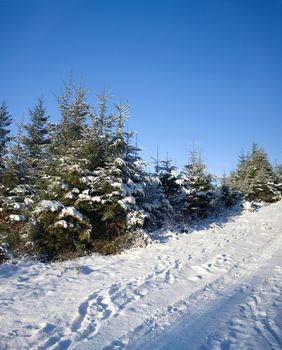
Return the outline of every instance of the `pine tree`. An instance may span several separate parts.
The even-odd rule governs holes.
[[[4,235],[5,239],[4,242],[8,244],[10,248],[15,249],[22,245],[22,249],[25,245],[24,242],[27,236],[27,227],[26,223],[32,206],[34,193],[32,188],[26,184],[27,174],[27,164],[25,160],[22,141],[23,139],[23,129],[22,124],[19,124],[16,137],[10,138],[11,143],[8,149],[9,155],[4,158],[4,165],[1,176],[0,205],[0,244]]]
[[[157,151],[156,158],[152,158],[153,162],[152,162],[154,171],[151,173],[149,172],[145,174],[144,179],[144,196],[142,206],[145,215],[144,226],[146,229],[151,230],[159,228],[166,222],[171,220],[173,210],[161,181],[160,177],[161,165],[162,161],[159,156],[159,150],[157,146]]]
[[[152,157],[151,157],[153,161],[154,172],[158,177],[158,175],[160,171],[161,161],[159,157],[159,150],[157,146],[157,153],[156,158]]]
[[[91,106],[87,103],[86,98],[87,91],[82,87],[76,88],[70,83],[64,87],[62,96],[58,97],[59,108],[62,116],[61,120],[58,126],[56,137],[56,146],[61,145],[66,149],[74,145],[75,141],[82,139],[82,134],[87,121],[91,118]]]
[[[225,172],[221,181],[221,185],[219,188],[219,199],[220,203],[219,204],[221,207],[230,208],[235,205],[239,198],[239,194],[235,191],[234,191],[230,185],[230,179],[228,179]]]
[[[130,143],[131,133],[123,132],[126,109],[119,108],[114,120],[116,121],[116,131],[111,131],[112,138],[108,135],[101,134],[95,135],[107,141],[107,158],[102,166],[93,165],[94,155],[85,152],[88,141],[84,137],[84,132],[69,148],[57,147],[49,166],[45,179],[45,187],[44,196],[34,212],[34,223],[31,233],[32,238],[38,248],[44,251],[53,251],[57,254],[72,252],[80,253],[86,250],[96,250],[113,253],[119,251],[131,233],[143,226],[143,213],[140,209],[140,199],[142,195],[141,171],[138,164],[139,160],[136,149]],[[91,125],[84,128],[94,137],[97,129],[97,125]],[[108,133],[106,129],[102,131]]]
[[[9,157],[6,158],[5,163],[5,170],[3,174],[2,181],[6,188],[13,188],[20,184],[25,184],[28,176],[28,165],[26,160],[23,142],[23,123],[19,123],[17,126],[17,133],[15,137],[13,137],[12,141],[9,148]]]
[[[188,164],[184,166],[184,168],[181,173],[181,179],[185,194],[185,199],[184,210],[188,218],[202,218],[207,217],[211,213],[212,209],[213,187],[212,180],[213,182],[213,177],[210,173],[206,172],[206,166],[202,160],[198,151],[193,149],[190,153],[190,159]]]
[[[27,164],[29,168],[29,177],[32,183],[34,179],[38,178],[42,175],[41,171],[47,158],[47,147],[50,143],[50,139],[49,135],[50,131],[50,126],[48,123],[49,118],[46,114],[46,110],[44,107],[43,99],[39,98],[37,105],[34,108],[29,110],[30,118],[30,123],[23,126],[26,132],[26,136],[22,136],[22,141],[24,148],[24,152]]]
[[[83,144],[81,150],[81,157],[86,157],[89,161],[89,169],[93,170],[99,167],[104,167],[107,162],[111,156],[109,155],[112,153],[111,149],[111,145],[114,135],[115,124],[116,120],[116,116],[112,113],[108,113],[108,103],[110,96],[105,92],[101,92],[103,93],[97,95],[98,105],[97,111],[92,115],[90,117],[90,124],[85,126],[83,130],[82,136]]]
[[[78,153],[71,149],[65,155],[55,156],[49,165],[48,172],[41,183],[44,189],[41,195],[41,199],[36,205],[33,215],[33,219],[30,234],[31,238],[38,250],[50,253],[54,255],[61,254],[68,254],[72,252],[80,253],[88,249],[91,241],[91,225],[89,217],[87,215],[87,209],[80,206],[77,202],[81,196],[84,196],[89,186],[89,182],[87,178],[88,172],[86,167],[87,161],[78,157]]]
[[[282,196],[282,165],[277,165],[274,170],[275,171],[275,175],[277,180],[277,185],[276,185],[278,190],[281,194]]]
[[[144,227],[149,230],[159,228],[171,217],[171,213],[172,209],[170,204],[164,191],[164,189],[158,175],[155,173],[151,174],[145,174],[144,181],[144,196],[142,204],[142,208],[144,211],[145,218],[144,223]]]
[[[134,133],[129,131],[124,131],[124,128],[129,111],[129,106],[125,104],[115,106],[117,111],[116,116],[116,132],[112,140],[111,148],[111,158],[107,163],[105,169],[108,176],[108,185],[115,184],[119,190],[115,190],[117,196],[113,196],[113,202],[110,206],[115,208],[119,211],[118,207],[121,206],[124,212],[126,220],[124,227],[126,231],[142,228],[144,220],[144,215],[142,211],[142,202],[144,195],[144,174],[142,161],[138,154],[140,150],[139,148],[134,146],[131,141]],[[104,209],[106,213],[109,209],[105,207]]]
[[[232,181],[233,185],[241,191],[245,195],[246,199],[253,201],[254,200],[262,201],[267,202],[273,202],[278,200],[280,196],[277,186],[277,181],[278,181],[272,166],[268,159],[266,152],[262,149],[258,147],[258,145],[254,143],[252,149],[251,155],[245,160],[243,164],[239,164],[238,168],[232,175]]]
[[[172,215],[178,214],[179,210],[179,206],[180,186],[178,180],[177,170],[176,166],[172,165],[172,159],[171,159],[167,156],[166,160],[162,160],[160,163],[159,172],[159,178],[163,188],[165,194],[170,204],[172,212]]]
[[[3,214],[6,218],[6,221],[15,222],[22,222],[26,221],[32,208],[34,194],[35,192],[33,187],[28,183],[29,175],[29,170],[28,162],[25,156],[23,141],[23,125],[21,123],[17,125],[18,128],[16,137],[14,137],[9,149],[9,157],[6,158],[5,163],[5,168],[2,179],[3,187],[0,199],[0,205]]]
[[[4,167],[4,158],[6,154],[8,145],[11,140],[9,127],[11,125],[12,121],[11,115],[8,111],[7,105],[3,102],[0,107],[0,178],[2,179]]]

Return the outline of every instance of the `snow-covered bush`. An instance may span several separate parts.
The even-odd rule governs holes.
[[[73,207],[65,206],[58,201],[50,201],[43,201],[39,203],[34,212],[34,221],[31,227],[30,232],[31,238],[35,243],[39,250],[39,251],[46,252],[53,254],[74,251],[80,252],[86,249],[90,241],[91,226],[88,218],[81,213],[80,211]]]

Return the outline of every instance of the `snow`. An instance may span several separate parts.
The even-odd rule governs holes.
[[[67,199],[73,199],[74,197],[74,195],[71,190],[70,192],[66,193],[64,197]]]
[[[126,204],[135,204],[135,197],[132,196],[128,196],[122,199],[122,201]]]
[[[26,219],[24,215],[10,214],[9,217],[10,221],[17,222],[24,222]]]
[[[97,203],[101,202],[101,197],[99,196],[93,196],[92,198],[91,196],[91,201],[94,202],[99,202]]]
[[[57,227],[62,227],[66,229],[67,227],[68,229],[68,225],[67,221],[63,220],[60,220],[56,222],[54,226]]]
[[[20,210],[24,208],[26,206],[22,203],[16,203],[18,202],[14,203],[13,202],[12,206],[14,210]]]
[[[142,227],[142,226],[144,222],[145,217],[143,213],[136,211],[134,211],[127,214],[127,223],[129,227],[133,228],[137,226]]]
[[[34,203],[34,201],[30,198],[26,197],[25,199],[24,197],[24,203],[27,205],[33,205]]]
[[[116,256],[105,256],[93,255],[66,262],[45,264],[24,258],[19,261],[4,263],[0,267],[0,349],[100,350],[125,349],[136,350],[179,349],[282,349],[282,201],[262,208],[254,212],[245,211],[239,216],[222,217],[211,226],[208,221],[201,229],[185,235],[174,230],[157,231],[159,241],[144,248],[136,248]]]
[[[59,216],[59,218],[62,218],[70,216],[73,217],[82,222],[84,221],[84,217],[82,213],[80,211],[73,207],[66,207],[64,208],[63,208]]]
[[[63,204],[61,202],[57,201],[46,200],[42,200],[39,204],[39,205],[36,209],[37,212],[42,212],[40,211],[48,209],[52,212],[54,212],[62,208],[63,206]]]
[[[243,209],[246,211],[253,211],[259,207],[260,206],[259,203],[247,201],[244,201],[242,205]]]

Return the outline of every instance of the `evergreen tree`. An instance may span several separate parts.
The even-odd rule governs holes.
[[[143,214],[139,207],[139,199],[142,195],[141,173],[138,163],[137,150],[129,144],[130,134],[125,133],[123,129],[125,110],[118,109],[118,113],[115,117],[117,128],[115,133],[107,146],[107,160],[103,166],[93,168],[93,155],[85,153],[85,146],[88,141],[84,139],[84,133],[68,149],[57,147],[58,154],[54,154],[52,162],[49,162],[48,176],[45,177],[45,194],[34,213],[34,224],[32,230],[32,237],[38,247],[44,251],[53,251],[58,254],[74,251],[78,253],[88,250],[101,250],[115,252],[121,250],[122,242],[135,230],[143,226]],[[95,135],[96,126],[92,126],[91,135]],[[65,149],[65,154],[59,154],[60,149]],[[103,138],[109,136],[99,135]],[[86,154],[84,159],[81,155]]]
[[[157,153],[156,158],[153,158],[152,156],[154,171],[154,172],[158,177],[159,171],[160,173],[161,161],[159,157],[159,150],[157,146]]]
[[[159,151],[157,147],[157,154],[155,159],[152,156],[154,172],[150,173],[146,173],[144,179],[144,197],[142,205],[145,215],[145,220],[144,224],[145,228],[150,230],[154,229],[159,228],[166,222],[171,219],[172,213],[172,207],[169,201],[166,193],[160,178],[161,164],[162,161],[159,157]]]
[[[89,169],[93,170],[99,167],[104,167],[107,162],[111,156],[110,155],[112,152],[111,147],[112,141],[114,137],[114,131],[116,120],[116,116],[112,113],[108,113],[108,103],[110,96],[105,92],[101,92],[103,93],[97,95],[98,105],[97,112],[90,116],[91,124],[84,127],[82,136],[83,144],[81,150],[81,156],[89,158]]]
[[[172,160],[167,157],[167,159],[160,162],[159,171],[159,178],[163,188],[165,194],[170,204],[172,210],[172,214],[177,214],[179,211],[179,202],[180,190],[180,186],[178,182],[177,168],[176,167],[172,165]]]
[[[188,218],[202,218],[206,217],[210,214],[212,210],[213,188],[213,177],[210,173],[206,172],[206,166],[202,160],[200,156],[198,151],[192,150],[190,153],[190,160],[188,164],[184,166],[184,168],[181,173],[181,178],[182,184],[185,194],[185,199],[184,210]]]
[[[115,189],[116,195],[111,198],[113,198],[114,208],[118,208],[118,205],[122,207],[126,216],[126,223],[124,226],[126,230],[134,230],[143,227],[144,215],[142,209],[142,203],[144,195],[144,174],[142,161],[138,154],[140,149],[132,144],[132,138],[135,133],[128,131],[124,131],[124,127],[129,111],[129,105],[116,105],[116,132],[114,136],[110,147],[111,151],[111,157],[105,167],[106,172],[108,175],[108,185],[113,184],[120,190]],[[104,209],[106,213],[109,209],[105,207]],[[113,207],[112,203],[109,207]]]
[[[276,186],[279,192],[282,194],[282,165],[277,165],[274,170],[275,171],[275,175],[277,180],[277,182]]]
[[[3,175],[4,165],[4,157],[6,154],[8,145],[11,140],[11,137],[9,136],[10,132],[10,130],[8,129],[12,122],[12,119],[10,114],[8,111],[7,105],[3,102],[0,107],[0,177],[1,179]]]
[[[145,218],[144,223],[144,227],[150,230],[154,229],[159,228],[171,217],[171,213],[172,209],[170,204],[164,191],[164,189],[158,175],[155,173],[151,174],[146,174],[144,180],[144,196],[142,204],[142,209],[143,207]]]
[[[86,123],[91,116],[91,109],[90,105],[86,102],[86,97],[87,91],[82,87],[76,88],[71,84],[66,85],[63,91],[63,95],[58,98],[59,107],[62,117],[60,122],[58,126],[56,137],[56,146],[61,145],[66,149],[74,145],[75,141],[80,140]]]
[[[91,239],[91,224],[89,219],[86,214],[88,209],[80,207],[77,202],[81,195],[85,194],[89,185],[87,178],[88,173],[85,167],[85,160],[78,159],[76,152],[74,155],[73,150],[64,156],[56,158],[49,168],[49,175],[45,177],[45,191],[42,199],[37,205],[33,213],[33,224],[30,231],[32,239],[39,250],[55,254],[67,254],[70,252],[75,252],[80,253],[86,250],[89,246]]]
[[[282,178],[282,165],[277,165],[275,168],[276,175],[280,178]]]
[[[31,181],[41,176],[41,171],[47,158],[47,147],[50,143],[50,139],[49,135],[50,131],[50,126],[48,123],[49,118],[46,114],[46,110],[44,107],[43,99],[40,98],[37,105],[32,109],[29,110],[30,118],[30,123],[23,125],[27,135],[22,137],[22,141],[24,148],[24,152],[27,164],[29,168],[29,177]]]
[[[9,149],[9,155],[5,160],[5,167],[2,178],[2,185],[3,183],[0,199],[0,205],[2,214],[5,219],[6,223],[8,223],[11,230],[7,230],[11,236],[16,236],[19,244],[21,237],[16,235],[17,232],[26,233],[26,227],[22,227],[22,223],[27,221],[33,204],[34,188],[27,183],[28,175],[28,163],[26,159],[23,143],[23,125],[21,123],[17,125],[18,129],[16,137],[14,137]]]
[[[251,155],[245,160],[244,164],[239,164],[238,168],[232,175],[232,181],[233,185],[241,191],[245,195],[246,199],[251,200],[256,200],[268,202],[272,202],[277,201],[280,197],[279,192],[277,186],[277,178],[274,171],[272,166],[269,161],[266,153],[263,149],[259,148],[257,144],[254,143],[252,149]]]
[[[224,173],[219,190],[219,198],[220,204],[219,204],[221,207],[230,208],[237,202],[239,198],[239,194],[231,188],[230,183],[229,185],[230,180],[227,178],[225,173]]]
[[[18,123],[17,126],[17,133],[15,137],[13,137],[12,141],[9,148],[9,157],[6,158],[5,163],[5,170],[3,174],[2,181],[6,188],[13,188],[20,184],[25,184],[28,176],[28,169],[29,167],[26,160],[24,147],[23,142],[23,123]]]

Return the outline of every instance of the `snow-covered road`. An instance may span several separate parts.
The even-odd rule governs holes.
[[[16,264],[7,264],[0,266],[0,349],[50,349],[54,350],[75,349],[79,350],[142,349],[282,349],[282,201],[253,212],[231,218],[226,224],[214,225],[208,229],[180,235],[167,232],[167,242],[153,244],[146,248],[131,250],[118,256],[106,257],[95,255],[71,262],[44,264],[23,260]]]

